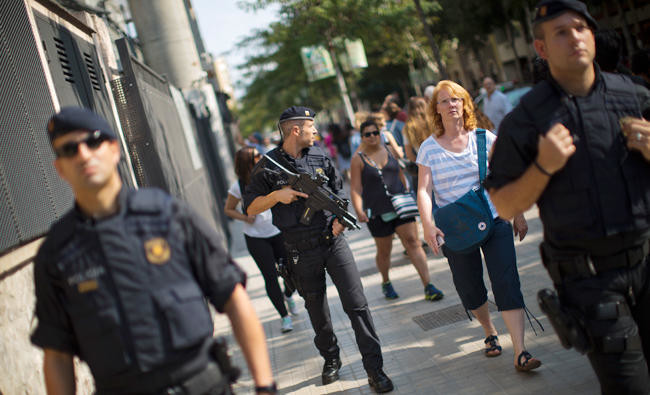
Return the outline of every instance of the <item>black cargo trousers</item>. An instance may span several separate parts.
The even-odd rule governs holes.
[[[649,371],[650,355],[650,255],[639,263],[632,267],[625,267],[607,271],[590,277],[565,282],[557,286],[563,304],[577,311],[581,317],[592,343],[593,348],[587,355],[600,383],[603,394],[650,394],[650,375]]]
[[[325,272],[329,274],[338,291],[343,309],[349,317],[362,358],[363,365],[366,371],[374,371],[383,367],[380,343],[363,290],[358,270],[348,243],[342,236],[336,237],[331,241],[320,240],[316,238],[300,240],[285,233],[285,239],[292,275],[296,280],[299,293],[303,298],[315,333],[314,343],[323,358],[327,359],[339,357],[339,347],[333,329],[326,293],[326,283]],[[294,262],[293,256],[298,256]]]

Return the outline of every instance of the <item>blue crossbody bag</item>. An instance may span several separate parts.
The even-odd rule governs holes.
[[[478,187],[473,188],[454,202],[442,207],[437,207],[434,202],[433,214],[436,226],[442,230],[444,234],[445,246],[455,252],[469,252],[477,248],[490,236],[494,222],[490,208],[484,194],[483,181],[486,177],[487,165],[486,138],[485,129],[476,129],[478,162],[480,183]]]

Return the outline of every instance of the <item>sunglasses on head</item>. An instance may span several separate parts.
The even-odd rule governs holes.
[[[77,155],[80,144],[85,144],[89,149],[94,150],[100,147],[102,143],[111,139],[110,137],[98,130],[89,133],[87,137],[79,141],[68,142],[59,147],[54,149],[56,156],[60,158],[71,158]]]
[[[365,137],[369,137],[373,135],[376,136],[377,136],[381,133],[378,131],[373,131],[371,132],[366,132],[362,134],[364,138]]]

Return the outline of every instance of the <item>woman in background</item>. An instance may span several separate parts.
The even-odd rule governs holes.
[[[239,150],[235,155],[235,172],[239,179],[230,186],[224,209],[225,213],[230,217],[244,222],[243,232],[248,251],[258,266],[264,279],[267,295],[281,317],[281,329],[283,333],[292,331],[292,320],[288,313],[285,300],[291,314],[296,315],[297,309],[290,293],[286,292],[286,283],[284,296],[279,284],[275,263],[280,259],[286,259],[286,252],[280,230],[272,224],[272,214],[270,209],[256,215],[248,216],[236,209],[241,200],[245,189],[250,179],[250,172],[262,156],[255,147],[247,146]]]
[[[380,129],[374,121],[368,120],[361,125],[362,144],[351,162],[351,200],[357,214],[359,222],[366,222],[376,245],[376,265],[382,277],[382,292],[387,299],[396,299],[398,296],[389,278],[389,274],[393,234],[397,234],[420,278],[424,289],[424,299],[433,301],[442,299],[444,294],[431,283],[427,264],[426,255],[418,238],[415,218],[402,219],[396,214],[389,195],[408,192],[405,177],[395,158],[389,153],[380,136]]]

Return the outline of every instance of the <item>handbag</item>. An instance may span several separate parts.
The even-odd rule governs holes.
[[[452,251],[462,253],[472,251],[483,243],[491,234],[493,228],[494,220],[485,195],[482,183],[486,175],[487,160],[486,149],[486,138],[484,129],[476,129],[480,186],[472,189],[455,201],[443,207],[434,206],[433,214],[436,226],[442,230],[444,234],[445,245]]]
[[[412,218],[419,215],[417,204],[413,196],[409,193],[405,193],[391,194],[388,190],[381,170],[374,160],[362,152],[358,152],[361,155],[375,167],[379,174],[387,196],[389,197],[393,206],[395,212],[399,218],[404,219]],[[391,220],[384,220],[385,222],[389,222]],[[384,215],[382,215],[382,219],[384,219]]]
[[[403,219],[412,218],[419,215],[417,204],[413,196],[409,193],[401,193],[397,194],[394,194],[390,196],[391,201],[396,212],[399,217]]]

